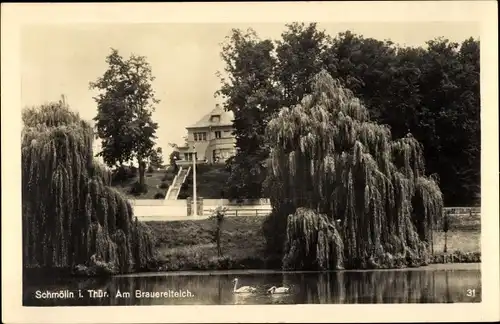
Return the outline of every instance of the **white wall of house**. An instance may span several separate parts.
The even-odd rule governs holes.
[[[206,161],[209,163],[224,163],[229,158],[235,154],[235,139],[232,133],[232,126],[211,126],[213,127],[193,128],[188,129],[188,149],[180,149],[180,155],[182,160],[192,160],[193,147],[194,145],[196,152],[197,160]]]

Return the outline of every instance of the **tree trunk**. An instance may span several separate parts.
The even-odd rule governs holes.
[[[138,162],[139,168],[139,183],[142,189],[145,183],[145,162],[139,160],[139,164]]]
[[[223,289],[222,291],[221,277],[219,275],[218,284],[218,302],[221,306],[222,304],[222,293]]]
[[[218,257],[221,257],[222,255],[221,247],[220,234],[220,229],[218,226],[216,233],[216,237],[217,251]]]
[[[444,253],[447,253],[447,232],[445,232],[445,240],[444,249]]]
[[[434,255],[434,229],[431,225],[430,234],[430,240],[431,254]]]

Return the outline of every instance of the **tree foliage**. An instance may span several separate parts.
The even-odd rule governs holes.
[[[149,166],[156,169],[162,168],[164,162],[163,160],[162,149],[161,147],[157,147],[156,149],[151,152],[149,159]]]
[[[298,103],[305,95],[311,91],[311,80],[313,76],[320,72],[323,67],[323,54],[328,44],[329,38],[323,31],[318,30],[316,23],[312,23],[306,26],[304,23],[294,23],[285,25],[287,29],[282,33],[282,40],[276,41],[276,46],[277,68],[275,74],[280,86],[282,90],[282,95],[280,103],[280,107],[290,107]]]
[[[266,177],[265,160],[268,156],[268,150],[264,140],[265,126],[270,119],[272,113],[278,108],[279,98],[279,93],[275,86],[274,77],[274,69],[277,61],[272,54],[274,46],[270,40],[260,40],[250,28],[246,33],[239,30],[233,30],[223,47],[221,56],[226,65],[225,70],[227,78],[221,76],[222,87],[217,93],[226,97],[225,109],[234,112],[234,134],[236,139],[237,153],[229,162],[228,168],[232,171],[228,181],[228,196],[235,197],[260,198],[262,193],[262,184]]]
[[[479,41],[471,38],[457,44],[442,38],[431,40],[421,47],[400,46],[389,41],[369,38],[346,31],[332,37],[313,24],[287,24],[280,40],[260,40],[254,31],[244,32],[234,29],[222,49],[222,56],[226,65],[225,71],[228,76],[223,82],[220,92],[227,98],[226,109],[234,111],[236,120],[234,124],[238,151],[230,165],[233,196],[265,196],[265,164],[269,151],[262,129],[281,107],[294,107],[311,90],[309,81],[321,70],[325,70],[362,101],[373,121],[388,125],[394,138],[402,138],[411,132],[422,145],[427,171],[439,178],[446,203],[455,205],[475,203],[475,198],[480,190],[480,142]],[[260,103],[259,109],[255,108],[254,102]]]
[[[169,143],[169,146],[172,147],[172,151],[169,156],[169,165],[173,170],[176,174],[177,173],[179,168],[176,162],[177,161],[180,159],[180,153],[178,147],[178,145],[174,143]],[[187,138],[186,136],[186,140],[187,142]],[[187,146],[187,145],[188,144],[184,145]]]
[[[87,267],[104,264],[110,273],[125,272],[146,268],[154,260],[153,251],[152,236],[147,226],[133,221],[133,214],[131,206],[121,194],[110,186],[111,176],[107,168],[93,160],[92,144],[93,140],[93,128],[63,103],[59,102],[23,111],[22,154],[22,171],[23,263],[25,268],[72,269],[76,266]]]
[[[441,191],[433,179],[425,177],[424,162],[421,145],[409,134],[403,138],[394,140],[389,129],[370,120],[367,110],[351,91],[344,88],[325,71],[321,71],[311,82],[312,93],[304,97],[301,103],[291,108],[284,107],[269,123],[266,132],[270,146],[270,176],[272,180],[271,202],[277,214],[287,224],[283,265],[295,268],[332,269],[346,267],[352,268],[381,267],[407,264],[412,265],[425,264],[431,237],[432,227],[440,217],[443,205]],[[340,229],[334,222],[340,220]]]
[[[215,221],[215,224],[214,239],[216,243],[217,251],[217,255],[218,257],[222,257],[223,252],[222,251],[221,238],[222,226],[225,219],[228,208],[222,206],[218,206],[213,210],[212,210],[210,215],[209,218]]]
[[[152,119],[152,113],[155,109],[154,105],[158,103],[151,83],[155,79],[152,74],[151,67],[144,56],[131,55],[130,59],[125,59],[113,48],[106,58],[108,67],[104,74],[95,81],[90,83],[90,88],[98,90],[99,94],[94,99],[97,104],[98,112],[95,118],[97,135],[102,141],[102,151],[98,153],[109,167],[113,167],[134,160],[138,161],[140,182],[143,185],[146,162],[154,153],[157,125]]]

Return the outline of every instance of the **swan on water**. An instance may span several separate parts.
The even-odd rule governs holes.
[[[252,293],[256,291],[256,288],[249,286],[243,286],[239,288],[237,288],[238,280],[238,278],[235,278],[234,280],[233,278],[234,286],[233,292],[236,293]]]
[[[269,293],[274,294],[282,294],[290,292],[288,287],[278,287],[274,286],[268,289],[268,291]]]

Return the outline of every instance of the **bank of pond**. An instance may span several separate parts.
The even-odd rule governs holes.
[[[266,249],[266,243],[262,228],[262,218],[252,217],[228,217],[222,225],[221,240],[222,256],[218,256],[214,235],[215,226],[213,221],[208,219],[170,222],[149,222],[145,224],[150,228],[154,238],[155,261],[134,272],[218,270],[246,270],[251,269],[282,270],[282,255],[269,253]],[[459,230],[448,234],[447,245],[453,248],[445,253],[442,249],[442,233],[436,233],[434,241],[435,252],[429,256],[427,264],[468,263],[476,263],[481,262],[481,253],[479,249],[479,234],[472,230],[464,231]],[[105,276],[114,274],[94,260],[90,266],[79,265],[74,269],[62,269],[60,275],[68,274],[74,276]],[[40,273],[44,271],[38,269],[27,270],[29,277],[35,276],[34,272]],[[401,263],[395,266],[383,266],[378,268],[399,268],[408,266]],[[48,272],[53,274],[52,270]]]

